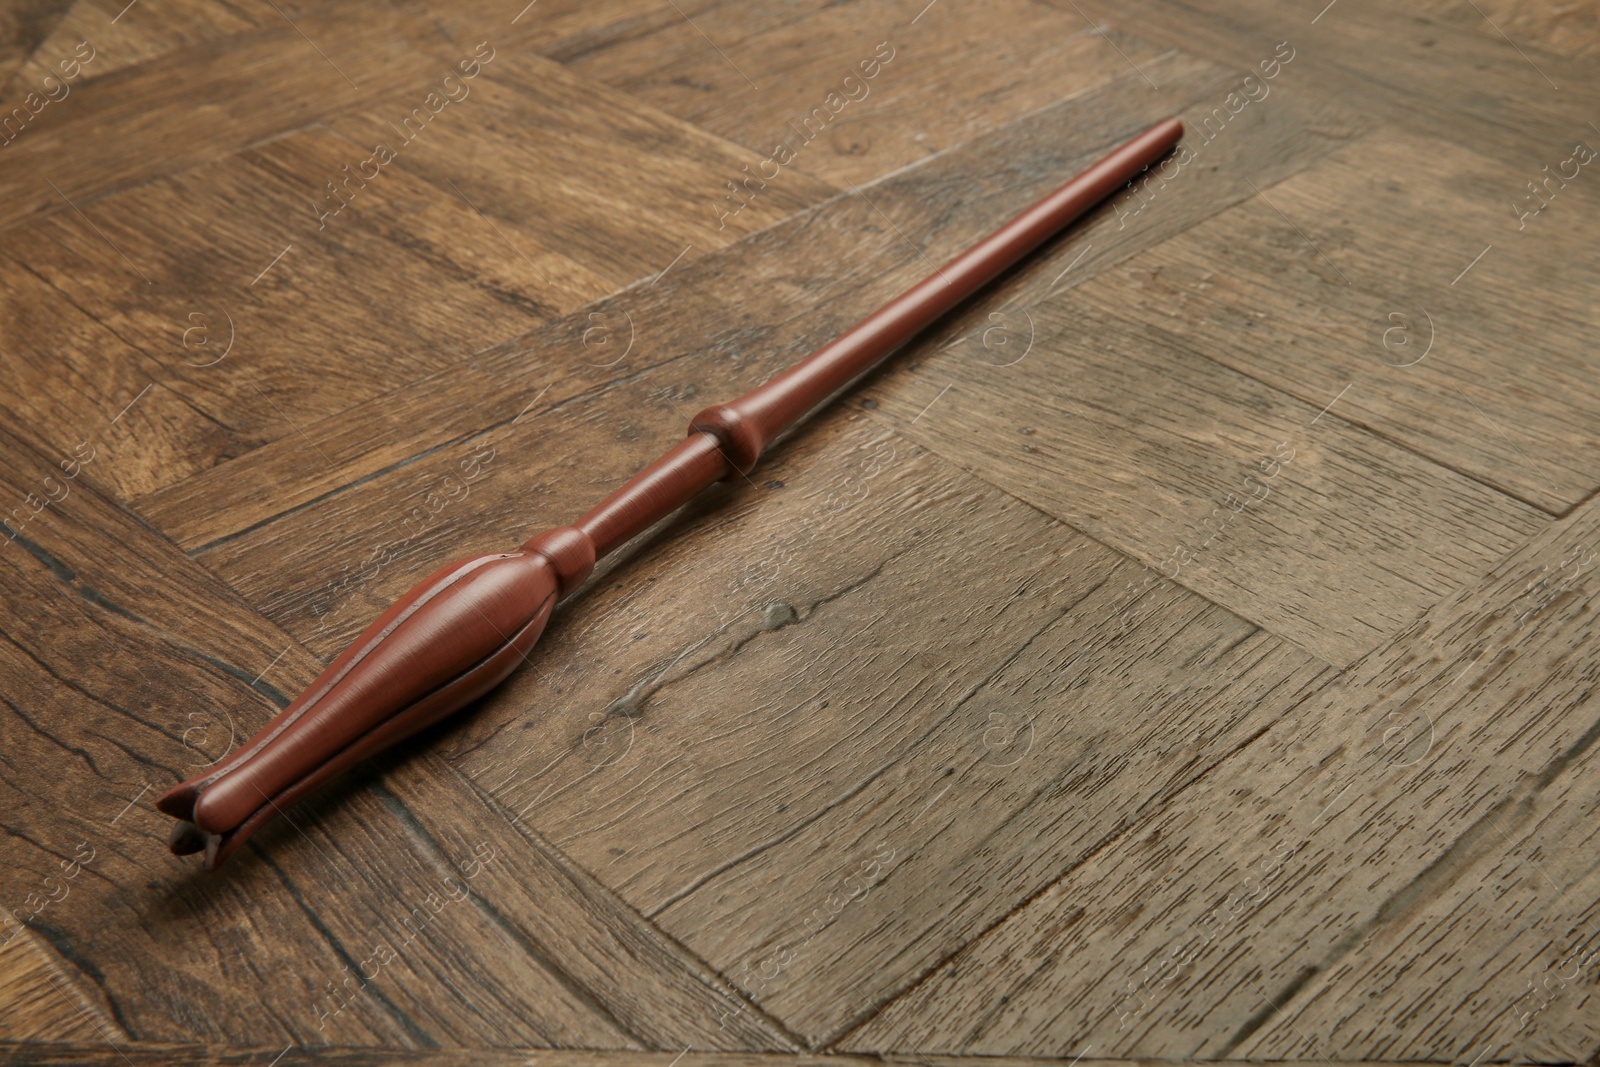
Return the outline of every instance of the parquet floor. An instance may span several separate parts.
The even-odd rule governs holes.
[[[11,1063],[740,1067],[1147,1061],[1600,1063],[1600,382],[1596,374],[1600,4],[1506,0],[507,0],[11,1],[0,14],[0,830],[0,1057]],[[169,855],[153,798],[247,738],[387,604],[435,566],[567,522],[682,435],[690,411],[742,392],[843,329],[1135,130],[1175,112],[1190,130],[1177,162],[1108,203],[780,446],[750,480],[721,487],[637,545],[561,612],[529,664],[481,704],[293,810],[219,873]]]

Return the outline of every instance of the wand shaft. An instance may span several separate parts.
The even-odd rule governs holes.
[[[613,493],[574,524],[592,539],[599,559],[675,510],[709,485],[732,474],[749,474],[768,445],[843,389],[882,363],[905,343],[1115,191],[1171,149],[1182,135],[1182,122],[1170,118],[1137,135],[828,344],[740,398],[705,409],[691,421],[690,436]]]
[[[713,482],[750,471],[769,444],[944,314],[1165,154],[1183,133],[1180,121],[1170,118],[1134,138],[829,344],[736,401],[707,408],[692,420],[688,436],[574,523],[538,534],[515,551],[482,555],[446,565],[400,598],[252,739],[209,771],[174,787],[157,800],[157,808],[179,820],[168,843],[177,854],[203,852],[209,868],[222,864],[274,815],[361,761],[474,702],[510,674],[530,653],[558,600],[570,595],[592,572],[595,562],[667,516]]]

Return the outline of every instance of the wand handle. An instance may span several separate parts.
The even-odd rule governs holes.
[[[748,474],[769,444],[944,314],[1165,154],[1183,134],[1181,122],[1171,118],[1138,135],[823,348],[737,400],[708,408],[693,419],[688,436],[577,521],[537,535],[515,550],[456,561],[435,572],[392,605],[256,736],[205,774],[180,783],[157,800],[157,809],[179,820],[168,842],[174,854],[204,852],[206,867],[215,869],[282,810],[357,763],[464,707],[496,686],[530,653],[557,602],[569,595],[590,575],[596,562],[722,478]]]

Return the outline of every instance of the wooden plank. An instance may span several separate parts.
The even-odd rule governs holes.
[[[239,33],[257,14],[240,14],[205,5],[180,17],[164,9],[157,18],[140,22],[137,10],[112,25],[99,8],[81,4],[82,31],[94,46],[98,33],[112,41],[110,58],[95,52],[61,100],[45,104],[5,149],[8,167],[0,180],[0,227],[34,214],[68,211],[106,192],[193,167],[347,110],[392,103],[395,122],[423,102],[480,44],[517,38],[517,27],[502,10],[468,4],[447,20],[455,35],[440,33],[440,25],[402,10],[313,5],[284,14],[261,9],[260,29]],[[40,57],[73,55],[81,34],[63,29]],[[509,47],[501,66],[523,62]],[[108,70],[95,69],[103,57]]]
[[[395,137],[394,161],[381,168],[355,143],[322,129],[298,133],[223,161],[169,177],[19,230],[9,253],[149,356],[169,363],[161,383],[195,409],[156,431],[182,445],[204,434],[206,448],[176,448],[161,442],[118,468],[127,495],[142,494],[276,439],[289,438],[298,463],[343,473],[300,429],[457,362],[470,353],[668,264],[686,232],[707,249],[737,233],[713,234],[683,191],[699,180],[709,189],[734,156],[730,148],[688,127],[581,82],[544,60],[507,56],[501,64],[539,64],[548,88],[541,100],[510,105],[520,94],[488,84],[486,71],[468,83],[477,88],[426,127],[412,146]],[[431,151],[443,159],[465,155],[462,138],[482,140],[498,128],[540,132],[506,139],[501,155],[517,160],[514,188],[486,198],[470,176],[421,165],[440,182],[433,187],[405,169]],[[533,192],[562,186],[579,157],[628,162],[594,140],[621,125],[651,142],[654,165],[647,175],[584,187],[582,196]],[[315,376],[304,374],[306,352],[326,353]],[[640,238],[639,215],[661,224],[650,239]],[[479,217],[472,204],[496,209],[503,221]],[[800,183],[792,193],[827,194],[814,183]],[[69,431],[45,422],[39,430],[59,438]],[[773,198],[774,210],[791,210],[799,201]],[[745,227],[758,225],[764,213],[751,212]],[[32,347],[57,343],[47,332]],[[102,360],[85,350],[74,362]],[[353,168],[376,179],[348,179]],[[387,96],[381,106],[406,114]],[[223,364],[232,343],[241,355]],[[336,182],[347,201],[326,190]],[[357,268],[381,262],[383,273]]]
[[[779,6],[737,4],[722,0],[675,0],[675,6],[659,7],[642,6],[627,0],[541,0],[539,18],[524,17],[517,22],[515,40],[560,63],[571,64],[592,54],[660,33],[665,29],[692,20],[697,26],[702,18],[759,20],[759,25],[771,26],[788,19],[816,11],[819,0],[799,0]],[[715,36],[697,36],[686,44],[693,50],[713,52],[729,36],[719,31]],[[661,61],[660,50],[642,59],[646,64]],[[621,64],[612,74],[622,74]]]
[[[169,821],[149,807],[155,792],[220,756],[287,700],[280,689],[307,685],[318,664],[216,582],[85,485],[92,462],[4,548],[0,587],[8,621],[0,654],[7,685],[3,713],[8,861],[0,875],[0,898],[26,913],[18,921],[43,939],[128,1036],[166,1040],[417,1045],[511,1043],[630,1047],[640,1043],[559,967],[560,944],[531,953],[514,920],[484,904],[516,858],[482,853],[486,830],[427,849],[397,832],[395,807],[363,789],[337,789],[268,832],[224,878],[208,875],[164,851]],[[4,491],[15,500],[65,472],[5,435]]]
[[[1518,4],[1510,0],[1424,0],[1418,7],[1441,22],[1469,29],[1504,44],[1510,42],[1519,47],[1532,47],[1565,56],[1593,58],[1600,55],[1600,10],[1591,3],[1574,2],[1543,5]]]
[[[718,393],[751,387],[798,353],[826,341],[927,273],[934,262],[959,250],[1139,127],[1147,116],[1224,98],[1238,74],[1173,55],[1146,68],[1166,87],[1158,93],[1133,73],[1104,90],[1073,98],[882,183],[866,194],[831,202],[697,262],[685,262],[657,282],[642,284],[443,374],[302,429],[331,464],[306,465],[303,443],[285,440],[139,501],[144,514],[188,549],[211,545],[318,500],[331,503],[347,482],[384,473],[452,441],[452,455],[435,457],[430,478],[442,480],[465,453],[459,445],[473,434],[523,418],[524,424],[609,382],[692,354],[722,381]],[[1241,115],[1240,135],[1209,150],[1218,168],[1193,170],[1193,196],[1171,201],[1182,210],[1150,210],[1125,221],[1117,209],[1098,213],[1073,239],[1044,252],[1014,282],[1026,292],[1047,292],[1058,278],[1064,288],[1251,194],[1241,170],[1267,180],[1298,170],[1362,133],[1367,127],[1326,108],[1275,96],[1272,108]],[[627,440],[629,461],[640,466],[656,454],[656,441]],[[519,431],[531,448],[542,449],[537,428]],[[884,220],[894,204],[901,229],[905,238]],[[1069,143],[1053,134],[1060,128],[1077,131]],[[591,501],[575,494],[569,506],[585,508]],[[396,514],[392,500],[384,505],[384,522]],[[425,492],[427,479],[410,483]]]
[[[761,158],[536,55],[496,49],[462,103],[462,121],[427,126],[411,143],[400,143],[410,103],[385,102],[336,119],[332,124],[358,144],[395,144],[398,165],[459,194],[492,218],[512,246],[541,249],[570,258],[617,288],[715,249],[833,195],[833,187],[800,175],[757,200],[735,218],[720,221],[713,209],[724,200],[724,183],[738,179]]]
[[[1314,1043],[1335,1056],[1416,1055],[1441,1059],[1451,1055],[1509,1060],[1587,1062],[1600,1052],[1600,1032],[1594,1026],[1600,941],[1600,857],[1596,815],[1600,810],[1600,716],[1595,697],[1594,567],[1600,556],[1600,505],[1592,501],[1499,566],[1489,580],[1454,600],[1436,629],[1412,636],[1404,653],[1434,660],[1449,686],[1420,708],[1432,716],[1442,751],[1417,766],[1415,784],[1429,786],[1429,808],[1452,802],[1465,830],[1408,891],[1387,900],[1378,918],[1345,953],[1330,954],[1291,996],[1275,997],[1279,1011],[1234,1046],[1249,1057],[1302,1055]],[[1393,795],[1360,798],[1340,828],[1354,830]],[[1414,701],[1414,691],[1401,690],[1384,702]],[[1403,760],[1418,758],[1418,745]]]
[[[1474,1057],[1587,1060],[1600,1044],[1582,1025],[1592,1016],[1592,975],[1550,991],[1548,1010],[1518,1036],[1522,1016],[1538,1006],[1527,987],[1553,967],[1566,976],[1595,949],[1594,744],[1600,732],[1594,693],[1594,573],[1600,513],[1593,501],[1507,556],[1482,581],[1455,593],[1217,769],[1184,798],[1124,834],[844,1041],[847,1049],[959,1049],[976,1054],[1063,1055],[1088,1043],[1111,1055],[1377,1058],[1465,1062]]]
[[[389,20],[367,19],[359,26],[325,25],[313,14],[291,26],[286,23],[234,40],[218,39],[79,85],[64,99],[48,105],[5,149],[7,166],[0,174],[0,228],[36,214],[69,213],[101,194],[215,160],[254,143],[304,126],[333,111],[394,94],[408,97],[439,79],[443,62],[415,48],[404,26]]]
[[[531,12],[481,0],[468,0],[426,13],[426,22],[415,12],[392,5],[344,5],[318,0],[268,6],[223,6],[201,0],[168,0],[159,7],[128,8],[127,0],[77,0],[76,4],[35,0],[14,15],[0,14],[14,57],[12,70],[23,64],[17,83],[36,83],[83,40],[92,40],[98,55],[79,75],[85,82],[194,47],[223,42],[236,49],[247,35],[266,30],[286,30],[313,17],[304,27],[326,44],[325,33],[341,40],[357,40],[362,28],[408,23],[417,33],[417,43],[453,64],[462,50],[468,52],[487,37],[512,49],[579,50],[636,31],[642,25],[658,26],[684,17],[672,8],[642,10],[631,0],[541,0],[535,18]],[[678,10],[691,16],[714,4],[714,0],[677,0]],[[0,62],[0,85],[4,85],[8,68]]]
[[[185,172],[9,232],[6,297],[17,307],[16,350],[6,354],[19,373],[58,382],[64,377],[94,383],[95,392],[77,401],[62,387],[41,386],[26,395],[59,397],[63,411],[29,413],[28,426],[60,447],[71,447],[88,405],[107,406],[107,385],[131,395],[155,380],[164,417],[135,419],[137,437],[112,466],[120,494],[143,494],[283,436],[299,442],[301,463],[326,463],[295,429],[457,362],[475,349],[540,321],[539,311],[574,305],[602,287],[576,268],[565,273],[565,292],[472,270],[478,260],[505,262],[506,251],[488,226],[467,238],[477,220],[468,207],[402,172],[371,188],[355,213],[320,229],[306,186],[361,154],[354,146],[325,130],[297,134],[264,149]],[[61,324],[82,309],[111,331],[102,343],[63,346]],[[383,262],[383,275],[352,269],[359,262]],[[305,374],[307,353],[320,353],[315,376]],[[304,177],[298,187],[278,175],[291,167]],[[157,410],[144,399],[139,417]]]
[[[406,284],[401,296],[413,302],[439,302],[443,297],[433,289],[449,291],[471,286],[505,306],[500,311],[468,305],[449,322],[456,337],[449,365],[460,365],[460,358],[535,322],[570,311],[611,290],[614,286],[547,241],[514,246],[455,189],[435,187],[405,170],[404,146],[396,148],[395,163],[378,167],[371,149],[323,128],[278,139],[242,153],[242,157],[272,173],[299,198],[301,235],[336,268],[349,258],[387,265],[400,250],[434,268],[435,277]],[[367,251],[357,245],[367,233],[381,234],[390,244]],[[379,172],[379,179],[345,181],[351,169],[361,173]],[[531,182],[550,176],[536,164],[524,173]],[[329,197],[327,181],[339,184],[338,200]],[[502,312],[509,307],[526,313],[516,319]],[[411,329],[438,344],[429,330]],[[471,122],[469,111],[465,117],[451,116],[451,121]],[[460,103],[476,102],[470,95]]]
[[[864,184],[1078,93],[1100,88],[1154,59],[1162,50],[1122,33],[1109,43],[1078,14],[1058,12],[1032,0],[997,0],[983,5],[939,4],[919,12],[902,4],[872,0],[866,3],[790,5],[719,5],[707,11],[565,57],[571,67],[757,151],[763,161],[747,191],[752,207],[800,174],[815,174],[837,185]],[[722,198],[722,207],[738,213],[741,199]]]
[[[1582,61],[1542,53],[1536,65],[1504,40],[1427,17],[1421,10],[1401,9],[1369,0],[1342,0],[1324,15],[1263,0],[1224,4],[1206,0],[1171,3],[1166,0],[1044,0],[1069,12],[1075,7],[1112,26],[1132,27],[1152,41],[1248,69],[1271,57],[1283,41],[1296,50],[1294,82],[1323,100],[1333,100],[1392,126],[1500,158],[1535,159],[1585,133],[1583,113],[1592,113],[1600,99],[1600,86]]]
[[[1544,522],[1535,510],[1343,421],[1333,391],[1318,404],[1298,400],[1174,345],[1139,318],[1117,318],[1070,291],[1008,314],[1020,344],[1030,323],[1034,341],[1024,360],[1002,367],[983,346],[984,319],[969,320],[969,342],[927,355],[906,378],[885,379],[871,392],[885,416],[917,440],[1150,567],[1130,592],[1162,573],[1336,664],[1346,664],[1401,629],[1442,595],[1474,579]]]
[[[0,96],[7,100],[12,98],[12,79],[42,42],[46,40],[70,7],[72,0],[31,0],[31,2],[7,5],[0,13],[0,92]],[[31,83],[31,79],[24,79],[24,83]]]
[[[7,1006],[0,1016],[0,1040],[7,1042],[92,1042],[98,1040],[119,1043],[127,1041],[127,1036],[104,1012],[100,1006],[89,1000],[60,973],[39,938],[29,930],[16,928],[16,910],[7,908],[12,921],[5,924],[5,940],[0,946],[0,1002]]]
[[[872,1067],[885,1063],[898,1067],[962,1067],[971,1060],[947,1056],[886,1057],[806,1054],[709,1053],[696,1050],[680,1053],[635,1053],[577,1050],[536,1050],[501,1048],[407,1051],[343,1048],[210,1047],[192,1044],[142,1043],[121,1048],[129,1065],[171,1065],[175,1067],[258,1067],[283,1052],[279,1067],[300,1067],[308,1062],[347,1067],[527,1067],[531,1059],[555,1067],[669,1067],[676,1061],[683,1067]],[[0,1044],[0,1054],[10,1063],[32,1067],[55,1067],[125,1063],[112,1049],[86,1044]],[[993,1067],[1047,1067],[1056,1061],[1008,1057],[984,1060]],[[1081,1067],[1134,1067],[1147,1062],[1084,1057]],[[1218,1067],[1248,1067],[1249,1061],[1203,1060]],[[1373,1063],[1370,1067],[1406,1067],[1399,1063]],[[1177,1065],[1203,1061],[1165,1061]]]
[[[684,1048],[793,1050],[797,1043],[766,1014],[741,1005],[737,991],[714,971],[627,906],[599,882],[486,795],[470,786],[437,755],[404,753],[386,773],[379,793],[399,816],[409,838],[438,850],[446,842],[487,841],[502,869],[496,881],[482,890],[485,908],[507,936],[537,958],[549,957],[582,995],[646,1048],[670,1050]]]
[[[82,311],[41,277],[0,253],[0,318],[5,324],[5,345],[0,350],[0,362],[8,387],[0,397],[10,425],[31,427],[36,439],[61,455],[70,456],[80,444],[96,452],[101,482],[128,496],[206,468],[229,445],[226,428],[196,410],[163,381],[167,372],[159,362]],[[43,499],[40,486],[28,489]]]
[[[18,83],[40,83],[47,74],[59,77],[58,62],[75,57],[75,48],[86,40],[94,45],[94,60],[82,66],[80,77],[84,83],[188,47],[237,36],[260,28],[270,20],[287,29],[283,17],[264,6],[260,8],[210,3],[205,0],[169,0],[158,9],[129,7],[127,0],[78,0],[67,10],[18,73]]]
[[[1297,1059],[1313,1048],[1459,1048],[1497,1060],[1587,1062],[1600,1047],[1595,1025],[1594,969],[1600,946],[1595,817],[1600,804],[1600,767],[1590,746],[1534,795],[1486,810],[1481,834],[1458,851],[1463,861],[1450,871],[1451,881],[1399,913],[1392,909],[1392,920],[1278,1006],[1281,1012],[1238,1045],[1254,1055],[1271,1048]],[[1371,1036],[1386,1032],[1394,1036],[1386,1043]]]
[[[944,548],[933,565],[911,551],[838,600],[801,618],[814,634],[790,633],[681,679],[674,670],[643,710],[719,739],[693,749],[711,790],[737,789],[747,811],[723,813],[684,780],[628,789],[629,821],[651,820],[668,833],[686,819],[709,841],[704,874],[672,892],[654,917],[817,1047],[827,1043],[1058,878],[1143,813],[1168,803],[1332,674],[1321,662],[1178,587],[1164,582],[1140,603],[1141,620],[1123,627],[1124,585],[1138,567],[1035,513],[1008,505],[959,519],[960,531],[933,535],[979,542],[995,556],[985,569]],[[898,742],[887,760],[852,752],[853,771],[825,805],[807,804],[794,824],[769,814],[774,804],[796,809],[793,785],[766,784],[760,767],[804,766],[806,779],[829,773],[831,760],[817,754],[846,726],[864,741],[886,726],[898,693],[884,692],[878,677],[917,677],[889,652],[902,644],[947,661],[942,674],[960,693],[955,701],[932,701],[915,688],[917,736]],[[845,641],[833,611],[851,612],[856,597],[887,608],[914,602],[925,621],[877,622]],[[979,646],[953,651],[933,636],[956,619],[1023,643],[998,655]],[[1048,595],[1055,615],[1038,631],[1006,616],[1059,573],[1068,576]],[[943,587],[907,597],[893,575],[898,568],[941,572]],[[995,578],[1016,587],[1005,616],[986,618]],[[648,853],[612,861],[625,871],[662,860]],[[759,691],[756,708],[729,718],[724,710]],[[656,794],[668,794],[675,810],[649,811]],[[663,742],[652,740],[637,774],[642,774]],[[817,567],[820,545],[796,565]],[[820,694],[831,706],[825,715],[812,711]]]
[[[1336,414],[1465,474],[1555,513],[1565,512],[1600,484],[1600,445],[1590,431],[1600,417],[1600,397],[1583,351],[1600,318],[1586,291],[1600,279],[1586,254],[1600,183],[1554,181],[1537,201],[1521,184],[1544,173],[1529,165],[1496,163],[1441,142],[1384,132],[1121,265],[1115,272],[1077,290],[1079,295],[1102,309],[1159,324],[1171,341],[1319,406],[1349,384]],[[1568,151],[1565,170],[1582,174]],[[1525,220],[1512,208],[1526,196]],[[1152,198],[1149,211],[1171,208]]]

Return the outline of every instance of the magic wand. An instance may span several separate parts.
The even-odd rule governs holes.
[[[602,558],[666,517],[716,481],[750,473],[767,445],[880,363],[909,340],[1167,153],[1183,134],[1182,123],[1174,117],[1139,134],[833,341],[737,400],[707,408],[692,420],[688,436],[572,524],[540,533],[514,551],[476,556],[443,566],[398,600],[246,745],[216,767],[171,789],[156,802],[159,810],[178,819],[168,844],[179,855],[203,851],[206,868],[217,868],[269,819],[355,764],[459,710],[496,686],[530,653],[557,603],[579,587]]]

